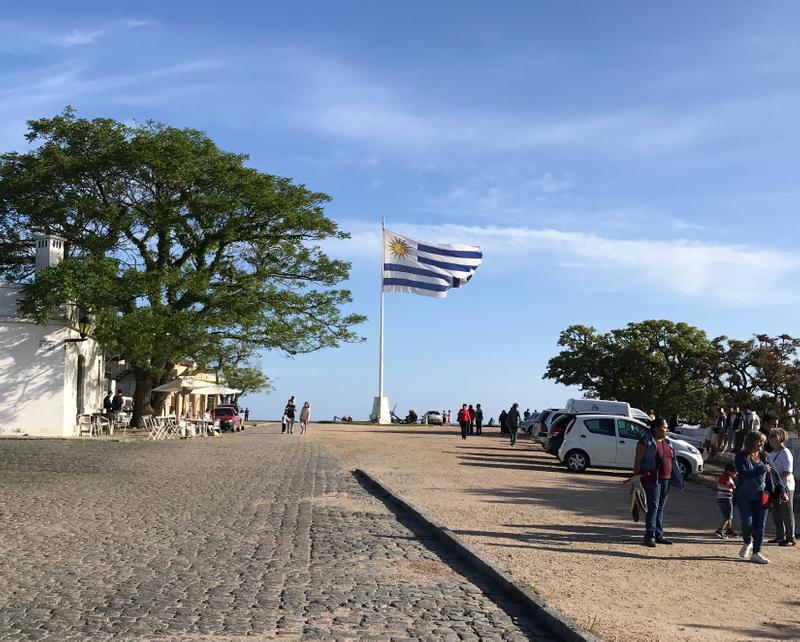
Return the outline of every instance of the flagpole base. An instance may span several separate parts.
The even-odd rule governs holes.
[[[391,424],[391,419],[388,398],[385,396],[378,396],[374,398],[372,412],[369,418],[379,424]]]

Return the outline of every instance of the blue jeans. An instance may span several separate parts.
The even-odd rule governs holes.
[[[663,518],[664,510],[669,493],[670,488],[669,484],[670,480],[660,480],[655,487],[645,487],[645,491],[647,499],[647,510],[645,518],[645,525],[646,529],[645,538],[649,540],[664,537]]]
[[[742,536],[744,544],[753,543],[753,553],[761,552],[766,524],[767,511],[762,505],[760,497],[756,500],[750,500],[740,495],[737,498],[737,506],[739,510],[742,526]]]

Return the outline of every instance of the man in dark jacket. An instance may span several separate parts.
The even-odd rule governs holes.
[[[480,404],[476,404],[475,411],[475,432],[478,436],[482,434],[483,412]]]
[[[518,408],[518,403],[514,403],[508,413],[506,419],[506,424],[510,434],[511,446],[515,446],[517,437],[517,432],[521,422],[521,417]]]
[[[500,435],[507,434],[507,425],[506,421],[507,417],[507,412],[504,408],[500,413],[498,418],[500,427]]]
[[[112,392],[109,390],[103,400],[103,411],[106,416],[110,421],[113,416],[113,399]]]

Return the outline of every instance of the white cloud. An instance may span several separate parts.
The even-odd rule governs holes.
[[[100,38],[151,25],[148,21],[136,19],[120,19],[99,26],[85,27],[78,27],[63,31],[11,21],[0,21],[0,52],[15,54],[21,54],[34,53],[50,47],[67,48],[92,44]]]
[[[483,271],[524,276],[524,270],[554,271],[553,276],[571,283],[578,291],[589,287],[612,291],[631,291],[667,299],[675,298],[723,302],[729,306],[754,307],[774,298],[782,303],[788,302],[792,284],[800,277],[800,257],[774,249],[681,240],[621,239],[604,237],[594,233],[517,227],[438,225],[391,225],[391,230],[425,241],[447,243],[476,243],[484,248]],[[351,240],[329,245],[327,249],[336,255],[356,260],[377,260],[380,244],[378,228],[370,229],[362,223],[342,226],[352,232]]]
[[[50,116],[68,104],[78,106],[88,99],[100,97],[110,103],[140,104],[183,99],[189,94],[207,90],[207,85],[197,83],[197,79],[206,77],[204,73],[221,68],[222,62],[212,59],[203,59],[148,69],[133,73],[92,77],[87,71],[87,65],[78,61],[67,61],[58,65],[22,74],[0,77],[0,121],[3,125],[0,129],[0,149],[21,149],[27,146],[21,133],[26,130],[26,119]]]

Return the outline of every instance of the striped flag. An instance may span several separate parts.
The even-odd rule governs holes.
[[[382,289],[386,292],[406,292],[441,298],[445,298],[450,288],[463,286],[469,281],[482,260],[482,252],[480,246],[434,244],[420,242],[392,232],[384,228],[383,233],[383,270]]]

